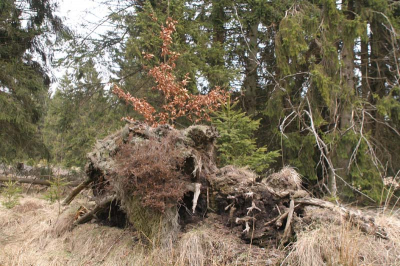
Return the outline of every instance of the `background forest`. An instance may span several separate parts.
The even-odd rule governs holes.
[[[163,104],[163,97],[151,89],[156,83],[147,71],[166,59],[159,53],[162,42],[159,37],[161,27],[170,16],[177,21],[171,49],[180,54],[173,72],[179,80],[184,80],[188,72],[190,80],[186,88],[193,94],[208,94],[218,87],[231,92],[231,101],[212,116],[212,122],[220,131],[220,164],[249,165],[261,175],[266,174],[266,165],[277,168],[287,165],[295,167],[303,177],[307,187],[317,193],[338,196],[348,200],[379,201],[385,177],[397,176],[400,166],[400,90],[399,41],[400,1],[364,0],[266,1],[258,0],[236,1],[224,0],[184,1],[106,1],[102,3],[110,14],[100,23],[108,23],[108,30],[95,37],[70,31],[55,14],[56,2],[49,0],[1,0],[0,5],[0,160],[7,164],[17,161],[37,161],[44,159],[53,164],[84,167],[86,154],[93,146],[96,140],[105,136],[122,126],[121,117],[128,116],[138,119],[143,118],[110,91],[110,83],[118,84],[123,90],[138,98],[144,98],[155,107]],[[60,65],[69,70],[59,82],[56,91],[49,90],[52,80],[51,68]],[[180,128],[190,125],[191,121],[183,117],[174,121],[175,127]],[[53,59],[55,49],[62,49],[65,56],[59,60]],[[108,79],[99,70],[100,66],[108,69]],[[146,53],[155,55],[150,61],[145,57]]]

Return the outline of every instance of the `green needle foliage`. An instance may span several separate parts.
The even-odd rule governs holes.
[[[190,93],[206,95],[217,86],[226,89],[233,87],[243,95],[242,109],[248,114],[256,114],[258,121],[246,115],[234,104],[228,104],[214,119],[214,123],[219,129],[222,136],[218,143],[220,151],[220,164],[248,165],[259,172],[263,171],[278,153],[268,153],[264,146],[280,151],[282,159],[277,166],[290,165],[297,168],[313,193],[360,201],[379,201],[383,184],[382,177],[396,175],[400,168],[400,73],[398,61],[399,53],[400,5],[395,1],[374,0],[354,1],[317,0],[309,1],[247,1],[243,0],[173,1],[140,0],[136,1],[103,1],[109,10],[107,31],[96,37],[76,34],[73,39],[55,14],[56,0],[0,0],[0,161],[9,164],[15,160],[38,159],[43,158],[67,166],[84,166],[86,154],[96,141],[120,126],[119,117],[126,116],[137,117],[104,87],[105,77],[96,72],[100,64],[114,74],[108,80],[120,84],[122,89],[137,98],[145,98],[147,102],[159,109],[165,104],[162,95],[151,89],[157,84],[148,74],[148,70],[166,60],[159,52],[161,26],[168,16],[178,21],[171,49],[179,52],[174,74],[180,81],[189,73],[190,81],[186,87]],[[48,97],[50,78],[48,64],[51,58],[50,47],[53,43],[51,33],[66,44],[58,48],[68,55],[58,62],[74,72],[67,74],[52,97]],[[184,127],[191,123],[183,116],[176,124]],[[147,60],[145,54],[153,54],[154,58]]]
[[[56,176],[53,180],[49,181],[50,182],[50,186],[45,195],[45,198],[51,202],[52,203],[56,202],[57,200],[58,208],[58,213],[61,214],[61,206],[62,192],[63,194],[65,188],[68,183],[65,178],[64,178],[60,176]]]
[[[53,44],[49,35],[53,33],[57,40],[68,31],[63,25],[60,18],[54,15],[55,1],[43,0],[32,1],[24,0],[19,1],[7,0],[0,0],[0,7],[0,159],[7,161],[23,157],[36,157],[46,152],[41,140],[39,124],[43,115],[46,96],[49,88],[50,80],[47,62],[51,59],[50,46]]]
[[[50,186],[48,190],[46,191],[45,198],[51,202],[59,201],[61,199],[63,191],[68,183],[65,178],[58,176],[56,177],[54,177],[54,179],[50,181]]]
[[[49,104],[48,111],[44,120],[44,140],[52,156],[51,157],[52,162],[69,167],[74,166],[83,167],[86,161],[86,154],[90,151],[96,140],[104,137],[120,126],[119,117],[122,116],[116,106],[118,102],[114,99],[110,92],[104,89],[98,74],[93,63],[90,59],[86,64],[80,65],[76,72],[70,77],[66,76],[61,80],[60,85],[54,96],[50,99]]]
[[[2,193],[5,197],[5,201],[2,202],[3,206],[4,206],[9,209],[14,207],[15,206],[19,203],[19,198],[21,193],[21,189],[17,184],[17,182],[14,182],[10,180],[9,181],[5,183],[5,187],[2,191]]]
[[[260,120],[254,120],[244,112],[237,108],[237,102],[232,103],[230,98],[228,98],[227,103],[223,105],[221,111],[215,112],[215,116],[212,120],[212,122],[219,132],[220,136],[217,143],[219,154],[219,163],[222,165],[226,165],[230,164],[240,166],[248,166],[253,170],[260,173],[266,170],[273,161],[280,155],[279,151],[267,152],[267,147],[257,147],[256,140],[254,134],[260,126]]]

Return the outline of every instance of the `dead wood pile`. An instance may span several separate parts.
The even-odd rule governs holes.
[[[88,154],[88,162],[86,169],[87,179],[65,199],[64,204],[68,205],[79,192],[88,187],[92,189],[97,206],[74,223],[79,224],[95,218],[118,224],[129,224],[151,241],[162,241],[169,244],[186,227],[212,218],[216,223],[224,225],[245,242],[262,247],[290,242],[298,228],[306,226],[311,220],[308,205],[330,210],[332,217],[341,217],[350,222],[366,233],[386,238],[385,230],[376,225],[373,218],[352,211],[333,203],[313,198],[301,187],[301,178],[294,169],[286,167],[279,172],[262,179],[247,169],[230,166],[218,168],[216,164],[215,151],[215,141],[218,135],[214,128],[206,126],[193,126],[183,130],[176,130],[166,125],[153,128],[141,123],[127,124],[123,129],[97,143],[93,151]]]

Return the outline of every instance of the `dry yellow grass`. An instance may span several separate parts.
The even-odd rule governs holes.
[[[78,227],[71,231],[70,224],[74,210],[78,209],[77,205],[70,206],[62,215],[58,216],[58,208],[57,204],[50,204],[44,200],[29,196],[26,196],[21,199],[20,205],[8,210],[0,206],[0,265],[101,265],[126,265],[126,262],[133,258],[133,246],[134,247],[132,235],[120,229],[99,226],[95,224],[88,224]]]
[[[230,234],[222,224],[219,228],[211,228],[212,224],[205,223],[182,234],[176,243],[162,247],[151,248],[142,244],[136,232],[94,224],[86,224],[78,226],[72,229],[71,224],[80,205],[88,205],[83,199],[77,199],[58,216],[58,203],[52,204],[35,196],[24,196],[20,199],[20,205],[8,210],[0,205],[0,266],[29,265],[42,266],[63,265],[136,265],[140,266],[159,265],[172,265],[176,266],[193,265],[265,265],[267,254],[266,250],[241,243],[236,236]],[[277,255],[272,259],[277,260]]]
[[[323,221],[314,223],[306,230],[299,232],[297,236],[297,240],[289,249],[289,253],[281,265],[302,266],[306,265],[311,266],[337,266],[341,265],[352,266],[391,266],[400,265],[400,220],[394,217],[376,213],[376,219],[377,224],[384,226],[388,235],[388,240],[383,239],[370,235],[366,235],[349,223],[338,224],[333,220],[327,219]]]
[[[305,266],[340,265],[353,266],[374,265],[378,266],[400,265],[400,220],[396,217],[377,214],[376,222],[387,229],[389,240],[380,239],[365,234],[348,224],[341,225],[334,219],[317,219],[308,229],[298,232],[297,240],[287,251],[289,255],[284,259],[283,252],[275,249],[265,249],[241,243],[237,236],[222,224],[218,223],[217,216],[212,215],[200,224],[194,225],[179,236],[174,244],[151,248],[142,244],[136,232],[94,224],[84,224],[72,229],[71,225],[76,211],[80,205],[89,205],[84,199],[77,199],[58,216],[58,203],[51,204],[37,196],[25,196],[20,199],[20,205],[8,210],[0,205],[0,266],[27,265],[44,266],[51,265],[144,265],[198,266],[237,265],[297,265]]]
[[[212,222],[213,225],[206,221],[203,225],[197,226],[185,233],[180,239],[177,245],[176,254],[175,265],[207,266],[230,265],[278,265],[279,257],[282,253],[273,249],[269,250],[251,246],[240,242],[237,236],[233,234],[223,225]],[[267,263],[269,258],[270,264]],[[271,254],[275,254],[274,258]]]
[[[300,174],[293,168],[288,166],[285,166],[278,172],[272,174],[266,178],[265,182],[266,182],[272,186],[275,190],[281,190],[285,191],[290,190],[297,190],[301,189],[302,185],[301,187],[302,182]]]

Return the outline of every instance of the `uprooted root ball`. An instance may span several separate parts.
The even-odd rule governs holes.
[[[191,179],[180,169],[184,169],[185,158],[182,154],[182,152],[177,146],[178,141],[176,136],[169,135],[159,139],[153,137],[147,140],[143,140],[134,145],[129,142],[123,145],[120,151],[116,157],[117,166],[115,179],[119,185],[118,192],[123,198],[130,199],[132,196],[140,198],[140,202],[143,207],[147,207],[164,213],[165,209],[176,205],[181,199],[185,190],[183,179]]]

